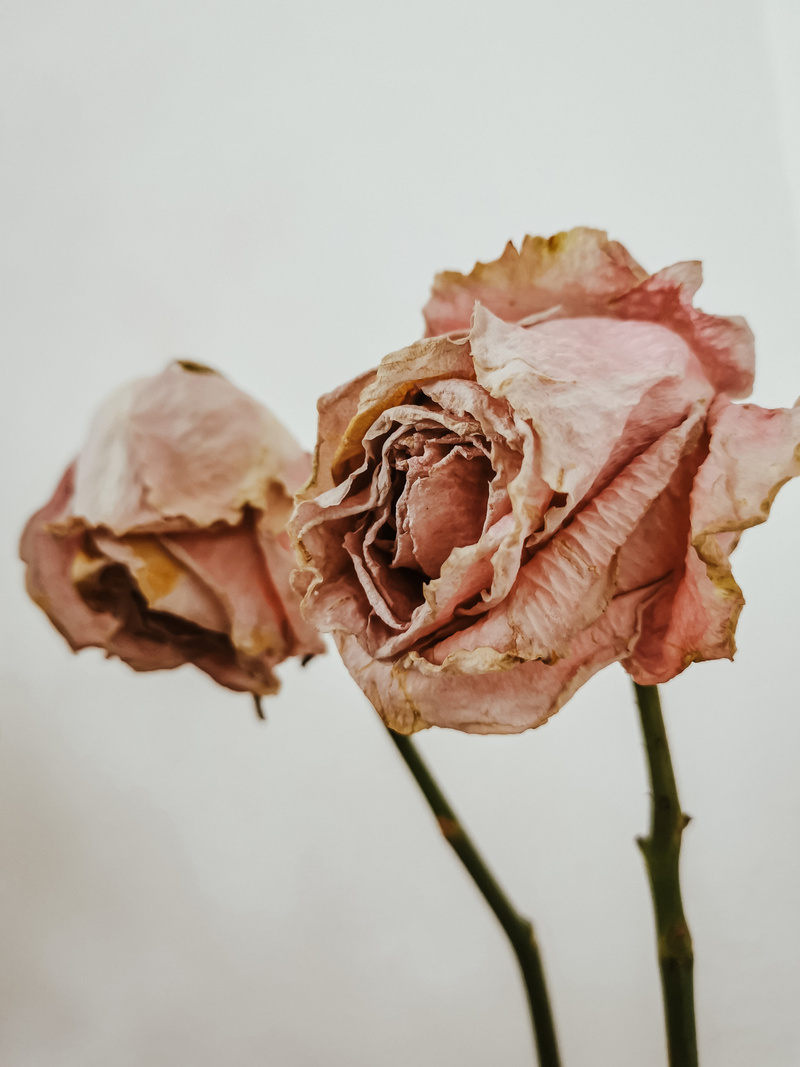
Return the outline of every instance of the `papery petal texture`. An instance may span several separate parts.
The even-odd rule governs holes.
[[[518,252],[510,243],[497,261],[437,276],[425,314],[427,338],[384,358],[376,369],[321,399],[317,465],[289,527],[303,565],[294,578],[308,620],[333,633],[347,668],[390,726],[405,733],[432,725],[482,732],[513,732],[542,724],[596,671],[617,660],[641,683],[665,682],[696,660],[733,656],[735,626],[743,600],[728,559],[744,529],[764,520],[779,486],[799,473],[800,408],[771,410],[731,403],[750,394],[754,369],[753,335],[742,318],[711,315],[692,305],[703,276],[699,262],[682,262],[651,275],[602,231],[580,228],[548,239],[527,237]]]
[[[123,387],[98,412],[82,452],[66,473],[51,501],[28,522],[20,546],[30,593],[75,650],[95,645],[139,670],[169,669],[191,661],[224,686],[263,695],[276,692],[280,684],[272,669],[289,656],[309,657],[325,650],[318,633],[302,616],[289,578],[296,561],[285,531],[295,492],[309,476],[310,458],[269,412],[217,373],[197,364],[178,361],[161,374]]]

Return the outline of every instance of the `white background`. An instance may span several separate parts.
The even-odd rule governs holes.
[[[515,0],[295,2],[231,0],[5,0],[0,7],[2,402],[2,716],[0,726],[0,1060],[8,1067],[250,1067],[478,1067],[532,1063],[525,1007],[513,960],[493,920],[446,847],[372,710],[336,658],[283,668],[284,689],[259,725],[247,698],[223,691],[194,669],[141,676],[91,650],[75,657],[24,594],[15,543],[26,515],[42,504],[84,437],[92,409],[117,385],[181,355],[213,364],[266,403],[311,447],[317,396],[416,338],[432,273],[498,256],[506,240],[586,224],[608,229],[651,271],[687,257],[706,262],[701,307],[748,317],[759,343],[758,403],[789,406],[800,393],[800,92],[795,65],[800,46],[798,6],[783,2],[559,3]],[[768,524],[745,535],[734,565],[748,602],[740,623],[737,664],[697,664],[663,691],[684,807],[695,817],[684,841],[684,892],[697,955],[698,1023],[703,1067],[790,1066],[800,1062],[800,717],[798,713],[800,484],[781,494]],[[595,677],[547,727],[515,738],[485,738],[429,731],[419,744],[516,902],[535,919],[546,960],[566,1067],[659,1067],[665,1063],[650,903],[635,835],[645,830],[649,799],[629,681],[616,666]]]

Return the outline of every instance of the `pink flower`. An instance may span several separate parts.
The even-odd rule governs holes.
[[[308,620],[333,634],[348,669],[390,726],[405,733],[433,724],[480,732],[514,732],[543,723],[596,671],[617,660],[641,683],[659,683],[675,676],[694,660],[731,657],[742,595],[732,576],[728,558],[743,529],[765,520],[778,487],[799,472],[800,408],[772,410],[731,403],[751,390],[754,361],[752,334],[743,319],[709,316],[691,305],[702,276],[699,263],[681,263],[649,276],[620,245],[596,230],[578,229],[547,239],[527,237],[519,252],[509,243],[500,259],[464,274],[439,274],[425,312],[429,337],[383,359],[378,368],[322,398],[315,473],[290,527],[305,564],[296,581]]]
[[[21,557],[27,564],[27,590],[75,650],[96,645],[138,670],[173,668],[189,661],[229,688],[270,695],[280,687],[272,668],[289,656],[312,656],[325,650],[317,633],[299,614],[299,601],[288,583],[295,560],[284,528],[293,506],[293,492],[308,478],[310,458],[274,416],[216,372],[189,362],[175,362],[159,375],[128,384],[116,392],[98,412],[83,451],[65,473],[50,502],[30,519],[21,539]]]

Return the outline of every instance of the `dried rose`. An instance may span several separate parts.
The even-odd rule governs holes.
[[[288,431],[263,407],[217,373],[195,363],[175,362],[159,375],[128,384],[116,392],[98,412],[82,452],[65,473],[50,502],[30,519],[22,536],[20,553],[27,566],[27,590],[75,650],[95,645],[139,670],[169,669],[190,661],[224,686],[261,695],[275,693],[280,685],[272,669],[288,656],[311,656],[324,650],[318,633],[299,616],[299,602],[288,581],[295,561],[285,528],[293,506],[293,492],[307,479],[311,460]]]
[[[702,277],[699,263],[681,263],[649,276],[620,245],[597,231],[578,229],[548,239],[526,238],[519,253],[510,243],[498,261],[477,265],[469,276],[448,272],[437,277],[425,312],[429,337],[385,358],[377,369],[322,398],[315,474],[290,527],[305,562],[297,581],[307,619],[333,633],[347,667],[388,724],[404,733],[432,724],[479,732],[513,732],[544,723],[594,672],[617,660],[641,683],[664,682],[696,660],[733,656],[735,623],[744,602],[728,561],[742,530],[765,519],[778,486],[799,472],[800,411],[731,404],[751,390],[754,361],[752,335],[744,320],[706,315],[691,304]]]

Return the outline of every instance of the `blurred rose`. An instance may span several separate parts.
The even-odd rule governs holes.
[[[291,527],[305,562],[298,583],[308,620],[334,633],[346,665],[388,724],[404,733],[432,724],[480,732],[514,732],[543,723],[598,669],[619,660],[639,683],[663,683],[695,660],[733,656],[735,625],[743,600],[727,559],[742,530],[765,519],[779,485],[799,472],[800,411],[731,404],[752,387],[754,357],[751,331],[742,319],[708,316],[691,305],[702,276],[699,263],[680,263],[649,277],[622,246],[596,230],[578,229],[547,240],[527,237],[518,253],[510,243],[496,263],[478,264],[470,275],[439,274],[425,312],[429,338],[386,357],[378,368],[321,399],[316,471]]]
[[[310,656],[324,650],[317,632],[302,619],[288,579],[295,562],[285,529],[295,490],[307,480],[311,460],[291,435],[268,411],[213,370],[188,362],[174,362],[161,374],[123,386],[98,412],[83,450],[64,475],[51,501],[28,522],[21,541],[21,556],[27,564],[27,589],[74,649],[97,645],[139,671],[174,667],[190,661],[229,688],[261,694],[275,693],[280,685],[272,668],[289,656]]]

